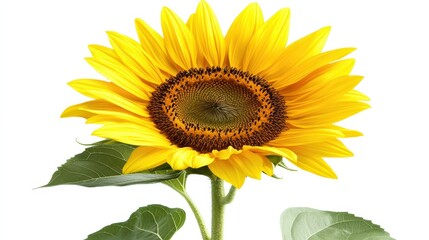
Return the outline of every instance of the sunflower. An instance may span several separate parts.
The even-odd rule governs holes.
[[[125,174],[148,170],[167,163],[175,170],[208,167],[213,174],[240,189],[247,177],[260,179],[262,173],[273,175],[274,166],[267,156],[273,155],[283,157],[298,167],[324,177],[336,178],[336,174],[322,158],[327,157],[347,157],[353,155],[338,138],[360,136],[359,132],[339,127],[335,123],[369,107],[366,103],[367,97],[354,89],[363,77],[350,75],[354,63],[354,59],[341,59],[352,52],[354,48],[344,48],[321,52],[331,27],[324,27],[288,45],[289,9],[281,9],[265,22],[258,4],[252,3],[238,15],[224,37],[214,12],[204,0],[200,2],[185,24],[170,8],[163,8],[161,14],[162,36],[139,18],[135,21],[139,42],[117,32],[107,32],[112,48],[96,45],[89,45],[92,56],[86,59],[91,66],[110,81],[91,79],[79,79],[68,83],[72,88],[94,100],[71,106],[63,112],[62,117],[76,116],[86,118],[88,123],[101,124],[93,135],[137,146],[123,168]]]

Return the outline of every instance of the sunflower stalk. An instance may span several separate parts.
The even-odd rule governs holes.
[[[235,195],[236,188],[232,186],[229,191],[225,197],[224,185],[224,181],[222,179],[215,177],[211,178],[212,192],[212,226],[211,230],[212,234],[211,236],[211,240],[223,240],[224,213],[225,205],[231,203]]]

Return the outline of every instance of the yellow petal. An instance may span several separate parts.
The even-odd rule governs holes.
[[[347,93],[353,89],[364,78],[360,76],[343,76],[324,83],[326,84],[320,84],[318,88],[313,88],[307,92],[301,95],[294,98],[287,102],[288,108],[288,115],[292,117],[296,117],[308,114],[308,112],[313,111],[319,111],[325,105],[329,105],[335,101],[343,101],[342,97]],[[355,102],[354,100],[351,101]]]
[[[345,128],[334,125],[333,125],[328,128],[334,129],[338,131],[342,132],[345,138],[352,137],[356,137],[363,136],[363,134],[362,133],[358,131]]]
[[[214,161],[214,158],[209,154],[201,154],[199,153],[194,160],[194,161],[189,163],[188,165],[193,168],[199,168],[204,166],[208,166],[210,164]]]
[[[139,172],[154,168],[159,166],[165,163],[167,156],[171,154],[171,152],[175,150],[175,146],[167,147],[158,147],[142,146],[144,147],[139,147],[134,150],[125,164],[122,170],[124,174]]]
[[[306,128],[313,127],[319,127],[323,126],[327,124],[335,123],[348,117],[349,117],[370,107],[368,104],[360,102],[331,102],[330,104],[319,106],[319,108],[308,112],[302,116],[292,116],[288,119],[288,123],[296,127]]]
[[[267,143],[266,145],[274,147],[283,147],[303,145],[308,144],[326,141],[328,139],[336,138],[344,136],[341,131],[330,129],[319,129],[289,129],[283,132],[275,139]]]
[[[93,100],[95,101],[86,102],[88,103],[83,106],[81,106],[81,109],[95,114],[108,115],[126,115],[124,114],[130,115],[141,118],[142,117],[133,114],[125,109],[104,100]]]
[[[350,74],[355,64],[355,59],[343,59],[326,65],[318,69],[307,76],[307,78],[313,79],[315,78],[322,79],[318,81],[329,81],[329,80],[338,78],[342,76],[345,76]]]
[[[113,49],[104,46],[93,44],[88,46],[91,53],[93,57],[98,58],[112,59],[117,61],[121,61],[119,57]]]
[[[213,158],[208,155],[210,154],[201,154],[189,147],[186,147],[182,148],[177,148],[174,153],[170,155],[167,159],[167,161],[172,168],[176,170],[181,170],[185,169],[189,167],[194,168],[199,168],[205,166],[206,166],[212,162],[213,162]]]
[[[192,34],[188,28],[182,20],[172,11],[168,8],[164,7],[161,14],[161,21],[164,38],[165,46],[168,54],[175,63],[183,69],[189,69],[194,67],[198,67],[196,63],[197,50],[194,38]]]
[[[243,172],[238,170],[238,166],[234,163],[236,162],[226,160],[226,161],[219,160],[215,160],[209,165],[208,166],[211,172],[218,177],[226,181],[231,184],[238,189],[243,185],[245,180],[246,176]]]
[[[112,92],[122,96],[123,97],[128,99],[137,100],[144,100],[133,95],[113,83],[94,79],[78,79],[71,81],[67,84],[80,93],[84,95],[92,98],[96,98],[97,97],[90,93],[94,90],[99,91],[101,91]]]
[[[248,151],[242,151],[242,153],[240,154],[232,155],[230,159],[226,161],[231,161],[235,163],[236,167],[247,176],[257,179],[261,179],[261,173],[263,169],[263,164],[265,157],[259,154]]]
[[[331,28],[332,27],[328,26],[320,29],[294,42],[287,47],[282,55],[283,56],[287,56],[287,60],[285,59],[288,65],[284,65],[290,68],[317,54],[321,53],[329,35]]]
[[[351,91],[344,95],[342,99],[344,100],[355,101],[369,101],[370,99],[369,97],[362,93],[356,90],[351,90]]]
[[[319,157],[309,156],[303,155],[299,155],[298,160],[298,162],[293,162],[295,165],[302,169],[324,177],[336,179],[338,177],[337,176],[330,166],[321,158]]]
[[[65,109],[61,115],[61,117],[79,117],[88,118],[94,116],[94,114],[85,110],[81,109],[83,108],[91,102],[93,101],[89,101],[87,102],[82,103],[74,105],[73,105]],[[100,100],[96,100],[94,101],[98,101]]]
[[[269,176],[272,176],[274,173],[273,167],[273,163],[268,159],[265,156],[263,163],[263,172]]]
[[[146,110],[146,103],[140,102],[127,98],[129,94],[124,93],[124,91],[116,86],[114,84],[98,80],[86,79],[80,79],[69,82],[70,86],[77,91],[89,97],[96,99],[102,99],[118,106],[129,111],[142,116],[146,117],[150,116],[149,115]]]
[[[113,49],[98,45],[89,45],[89,49],[93,55],[93,59],[101,60],[104,64],[108,63],[107,65],[116,69],[116,67],[119,71],[125,78],[130,77],[129,81],[133,81],[137,83],[136,84],[144,86],[149,92],[153,90],[152,85],[153,87],[154,83],[146,80],[145,79],[141,79],[136,75],[126,66],[124,64],[121,59],[118,55]],[[113,79],[108,79],[114,82],[119,80]],[[98,71],[102,74],[104,73],[96,69]],[[126,79],[122,80],[126,82]],[[116,83],[121,86],[123,85]]]
[[[195,20],[194,24],[195,28],[194,34],[199,51],[201,51],[210,66],[223,66],[225,58],[226,51],[225,42],[220,26],[216,17],[213,11],[209,5],[203,0],[198,5],[195,16]]]
[[[130,123],[142,125],[146,125],[151,123],[151,122],[150,118],[145,118],[137,117],[133,115],[127,113],[115,112],[107,112],[104,114],[97,113],[96,115],[92,116],[87,119],[86,123],[91,124],[100,124],[121,123]],[[94,111],[90,111],[88,112],[92,112]]]
[[[214,150],[212,151],[212,155],[216,158],[221,160],[225,160],[229,159],[232,155],[241,153],[241,150],[237,150],[231,146],[229,146],[227,147],[229,148],[218,151],[219,150]]]
[[[187,25],[188,29],[192,29],[194,25],[195,21],[195,13],[192,13],[188,18],[187,22],[186,23],[186,27]]]
[[[284,71],[284,69],[290,69],[295,66],[301,63],[305,60],[321,52],[326,41],[330,31],[330,27],[324,27],[294,42],[288,46],[286,48],[281,54],[279,58],[282,61],[277,61],[269,68],[262,73],[260,75],[267,79],[270,79],[279,74],[277,71]]]
[[[141,45],[137,42],[129,37],[115,32],[107,32],[110,42],[113,48],[124,64],[126,66],[133,71],[136,75],[145,80],[158,85],[164,81],[168,76],[162,74],[158,67],[159,66],[154,65],[155,59],[150,55],[142,49]]]
[[[198,29],[197,28],[197,24],[195,15],[197,15],[194,13],[190,15],[186,24],[194,36],[198,35],[197,34]],[[197,57],[196,62],[198,66],[198,67],[202,68],[209,67],[209,65],[207,61],[204,56],[202,51],[198,50],[197,53]],[[198,45],[197,42],[196,44]]]
[[[261,26],[258,29],[250,41],[245,55],[243,61],[243,70],[248,71],[256,75],[263,71],[273,64],[275,61],[279,61],[278,57],[279,57],[287,42],[289,26],[289,9],[285,8],[280,10]]]
[[[173,76],[178,73],[178,68],[174,65],[166,54],[165,46],[164,45],[164,41],[161,35],[150,27],[147,23],[140,19],[136,19],[135,22],[136,28],[142,49],[149,54],[150,58],[154,60],[154,64],[167,73]]]
[[[125,121],[129,121],[140,124],[147,125],[149,121],[148,118],[144,118],[136,115],[114,104],[108,102],[104,100],[94,100],[75,105],[66,109],[61,116],[62,117],[80,116],[81,117],[88,118],[88,123],[100,123],[99,121],[107,120],[110,116],[111,120],[115,119],[119,122]]]
[[[318,143],[311,144],[292,147],[293,150],[299,155],[303,153],[307,155],[325,157],[349,157],[353,156],[353,154],[340,140],[336,139],[332,139],[327,141]]]
[[[306,94],[313,92],[321,91],[325,85],[330,84],[331,81],[350,74],[354,65],[355,61],[354,59],[344,59],[324,66],[320,68],[308,75],[300,81],[295,84],[283,89],[281,92],[288,100],[288,106],[293,102],[303,98],[305,98]]]
[[[183,148],[179,148],[167,158],[167,163],[175,170],[181,170],[185,169],[189,167],[187,163],[189,162],[193,162],[198,153],[191,148],[187,147]]]
[[[291,161],[296,161],[297,157],[295,153],[291,150],[286,148],[273,147],[267,146],[251,146],[245,145],[247,146],[243,146],[243,150],[247,150],[252,152],[255,153],[260,153],[264,155],[276,155],[284,157],[290,160]]]
[[[157,131],[150,127],[145,126],[137,124],[129,123],[117,123],[105,125],[94,131],[93,135],[114,140],[125,143],[138,146],[169,147],[171,144],[168,139]]]
[[[92,96],[96,99],[102,99],[125,109],[131,112],[139,115],[145,117],[149,117],[149,115],[147,111],[146,110],[146,104],[141,103],[130,100],[123,97],[116,93],[112,92],[97,90],[88,90],[87,93]]]
[[[253,36],[258,28],[263,24],[263,17],[261,9],[257,3],[253,3],[249,5],[239,14],[231,25],[225,39],[228,52],[228,56],[230,64],[230,66],[235,67],[239,69],[243,69],[243,60],[246,53],[248,49],[248,45]]]
[[[323,66],[339,59],[347,55],[356,49],[352,48],[343,48],[341,49],[337,49],[326,52],[313,56],[301,63],[291,69],[284,69],[283,67],[279,70],[272,70],[277,73],[275,76],[273,75],[266,79],[269,82],[273,84],[276,89],[280,89],[291,85],[301,80],[306,76],[312,72]]]
[[[120,87],[132,94],[142,99],[147,100],[149,99],[150,93],[149,93],[152,89],[147,85],[142,82],[137,76],[122,64],[111,62],[104,59],[94,58],[86,58],[87,61],[91,66],[108,79]]]

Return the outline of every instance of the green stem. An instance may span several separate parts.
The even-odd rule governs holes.
[[[195,204],[190,197],[186,192],[179,192],[185,199],[190,207],[198,223],[203,240],[210,240],[210,235],[209,237],[208,232],[205,224],[201,214]]]
[[[222,203],[225,205],[231,203],[235,196],[236,191],[237,189],[233,186],[231,186],[229,191],[228,193],[223,199]]]
[[[179,193],[187,202],[191,209],[197,221],[201,234],[203,240],[223,240],[224,211],[226,205],[232,202],[236,192],[236,188],[232,185],[227,195],[225,197],[224,186],[224,181],[214,175],[210,176],[211,181],[212,195],[212,219],[211,238],[208,232],[206,226],[202,217],[197,207],[185,190],[186,175],[182,175],[179,180],[169,180],[165,182],[165,183]]]
[[[211,232],[212,232],[212,236],[211,240],[223,240],[223,234],[224,212],[224,205],[222,201],[224,197],[224,185],[223,180],[220,179],[216,177],[215,177],[211,179],[212,191],[212,224],[211,222],[212,227]]]
[[[236,192],[236,188],[232,185],[227,195],[225,197],[224,188],[224,182],[222,179],[215,177],[211,177],[212,193],[212,219],[211,240],[223,240],[224,220],[224,213],[225,205],[231,203],[234,197]]]

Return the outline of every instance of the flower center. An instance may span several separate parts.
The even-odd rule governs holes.
[[[171,142],[179,147],[190,147],[203,153],[224,149],[230,146],[240,150],[244,145],[260,146],[277,137],[286,127],[286,107],[283,97],[263,79],[257,76],[232,68],[209,67],[205,69],[191,69],[187,71],[182,71],[159,86],[152,95],[148,110],[156,126]]]

